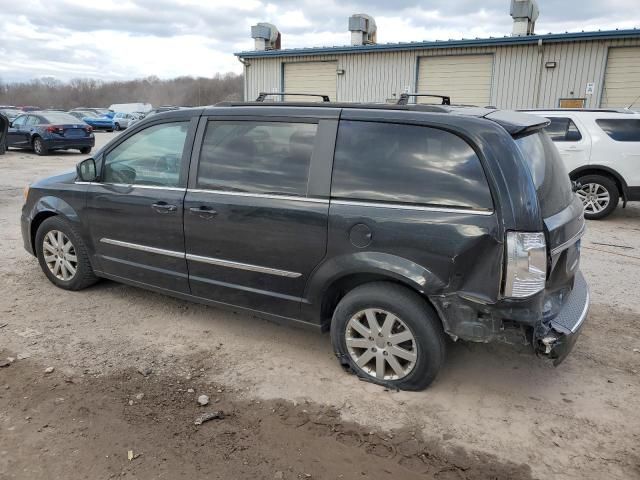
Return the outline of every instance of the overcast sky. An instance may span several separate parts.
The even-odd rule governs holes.
[[[79,77],[111,79],[128,79],[154,75],[164,78],[186,75],[209,76],[230,71],[240,72],[242,67],[232,53],[253,48],[249,27],[261,20],[276,24],[282,33],[282,48],[349,44],[348,17],[354,13],[368,13],[374,17],[378,26],[379,43],[508,35],[512,29],[508,0],[288,0],[278,1],[242,0],[28,0],[0,0],[0,79],[6,82],[48,76],[64,80]],[[536,33],[640,27],[639,0],[539,0],[541,14],[536,26]]]

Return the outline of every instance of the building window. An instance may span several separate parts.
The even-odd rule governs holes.
[[[560,98],[559,101],[559,108],[585,108],[586,99],[584,98]]]

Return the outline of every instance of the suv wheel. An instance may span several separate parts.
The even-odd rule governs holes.
[[[58,216],[47,218],[40,226],[36,234],[36,252],[42,270],[52,283],[61,288],[69,290],[78,290],[83,289],[93,284],[98,280],[94,273],[89,261],[87,250],[79,235],[68,220]]]
[[[331,339],[334,350],[343,365],[347,366],[357,375],[372,382],[405,390],[421,390],[433,382],[444,361],[445,349],[445,338],[441,323],[436,313],[428,303],[416,293],[396,284],[381,282],[357,287],[346,295],[339,303],[334,312],[331,327]]]
[[[48,150],[43,140],[39,137],[35,137],[33,141],[33,149],[36,154],[40,156],[43,156],[48,154]]]
[[[607,177],[599,175],[587,175],[577,179],[581,186],[580,190],[575,191],[583,203],[585,218],[593,220],[604,218],[613,212],[617,206],[619,201],[619,194],[618,189],[614,181]]]

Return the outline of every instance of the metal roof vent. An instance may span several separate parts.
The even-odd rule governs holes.
[[[261,22],[251,27],[251,37],[254,38],[256,51],[274,50],[281,50],[281,35],[276,26],[272,24]]]
[[[534,34],[535,23],[539,15],[539,9],[536,0],[511,0],[510,14],[513,19],[513,27],[512,36],[525,36]]]
[[[364,45],[377,43],[377,29],[375,21],[371,16],[364,14],[355,14],[349,17],[349,21],[348,27],[351,34],[351,45]]]

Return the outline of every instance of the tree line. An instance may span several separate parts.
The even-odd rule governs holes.
[[[104,81],[93,79],[75,79],[65,82],[48,77],[23,82],[3,83],[0,78],[0,105],[13,105],[17,106],[32,105],[44,108],[58,108],[69,109],[77,107],[105,107],[117,103],[149,103],[154,106],[167,105],[188,106],[209,105],[222,101],[241,100],[243,95],[243,76],[233,73],[219,74],[212,78],[200,77],[196,78],[187,76],[166,80],[153,76],[145,78],[125,81]]]

